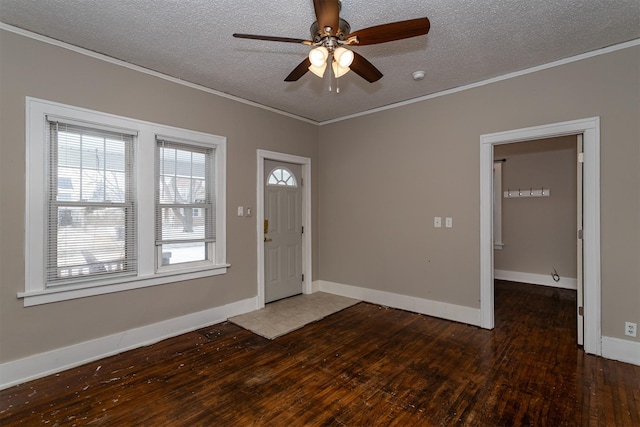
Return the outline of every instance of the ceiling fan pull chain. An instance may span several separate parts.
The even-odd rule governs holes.
[[[332,92],[332,75],[333,75],[332,71],[332,67],[329,65],[333,59],[333,57],[331,53],[327,59],[328,77],[329,86],[328,88],[329,92]]]
[[[336,89],[336,94],[338,94],[340,93],[339,84],[339,76],[337,72],[334,72],[333,63],[334,65],[335,60],[332,54],[331,61],[331,72],[334,77],[335,77]]]

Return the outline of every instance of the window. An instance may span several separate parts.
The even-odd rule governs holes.
[[[226,139],[219,136],[170,127],[27,97],[26,232],[25,291],[18,294],[28,306],[222,274],[226,273],[225,201]],[[157,157],[155,162],[146,161],[153,156]]]
[[[273,170],[269,175],[267,183],[269,185],[277,185],[297,187],[297,183],[294,175],[286,168],[278,167]]]
[[[48,170],[47,207],[46,266],[45,281],[48,287],[84,281],[90,278],[136,273],[137,269],[136,232],[133,168],[134,139],[136,135],[115,131],[109,131],[70,124],[48,116]]]
[[[215,204],[213,163],[214,149],[178,143],[157,138],[157,168],[158,172],[156,210],[156,237],[157,257],[161,266],[209,261],[214,258],[215,242]]]

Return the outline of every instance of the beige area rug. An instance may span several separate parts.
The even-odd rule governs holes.
[[[229,318],[228,321],[264,337],[271,339],[281,336],[353,305],[361,301],[354,299],[322,292],[317,292],[309,295],[300,295],[267,304],[263,309]]]

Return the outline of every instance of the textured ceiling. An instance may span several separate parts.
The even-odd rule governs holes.
[[[328,92],[329,82],[308,73],[297,82],[287,83],[282,80],[305,58],[309,48],[303,45],[232,38],[234,32],[310,39],[309,28],[315,19],[312,0],[279,1],[250,0],[0,0],[0,22],[103,54],[177,78],[314,121],[322,122],[480,81],[639,38],[640,34],[640,0],[406,0],[343,0],[341,17],[350,23],[352,31],[385,23],[427,16],[432,21],[429,35],[401,41],[353,48],[376,66],[385,76],[373,85],[351,72],[339,79],[340,93]],[[414,81],[410,75],[417,70],[425,71],[424,81]]]

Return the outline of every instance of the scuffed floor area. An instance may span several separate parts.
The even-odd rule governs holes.
[[[0,392],[0,425],[53,426],[367,426],[526,425],[537,426],[640,425],[640,367],[587,355],[575,345],[575,291],[509,283],[496,283],[496,328],[492,331],[366,303],[359,303],[272,341],[226,322],[5,390]]]

